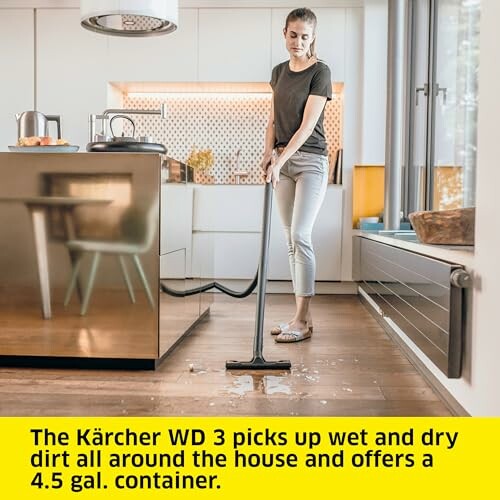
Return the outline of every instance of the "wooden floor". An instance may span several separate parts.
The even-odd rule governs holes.
[[[354,296],[318,296],[314,298],[313,312],[315,320],[313,338],[297,344],[277,344],[267,332],[272,325],[289,319],[293,312],[293,297],[288,295],[271,295],[267,296],[264,344],[264,355],[267,360],[290,359],[292,364],[291,372],[229,372],[224,369],[226,359],[247,360],[251,358],[254,329],[255,297],[239,300],[217,295],[208,320],[199,325],[156,371],[97,371],[0,368],[0,415],[97,415],[101,416],[196,415],[268,415],[449,416],[450,412],[393,342]]]

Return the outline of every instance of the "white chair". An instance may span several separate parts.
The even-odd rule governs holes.
[[[148,251],[154,240],[158,223],[158,205],[156,200],[145,210],[132,206],[124,213],[120,221],[120,231],[123,238],[117,241],[103,241],[75,239],[67,241],[66,245],[71,252],[75,252],[78,257],[74,265],[72,274],[65,297],[64,306],[68,305],[77,282],[81,265],[86,253],[92,253],[91,266],[86,288],[83,293],[80,315],[86,314],[93,289],[100,260],[102,254],[115,255],[118,259],[131,302],[135,304],[135,296],[125,262],[125,257],[130,256],[134,263],[150,305],[154,308],[154,301],[149,284],[140,260],[139,255]]]

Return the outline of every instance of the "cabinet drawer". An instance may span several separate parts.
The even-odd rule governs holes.
[[[228,279],[249,279],[253,278],[257,269],[260,253],[260,233],[195,233],[193,237],[193,245],[192,254],[193,258],[192,267],[193,276],[199,276],[203,278]],[[207,253],[206,249],[211,249]],[[209,269],[209,275],[206,274]]]
[[[264,186],[226,185],[228,186],[197,186],[194,191],[193,226],[193,231],[238,232],[260,232],[262,223],[262,212],[264,192]]]

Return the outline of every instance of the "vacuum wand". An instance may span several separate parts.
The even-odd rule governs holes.
[[[265,187],[261,246],[261,250],[258,277],[257,304],[255,327],[253,358],[251,361],[242,362],[238,361],[226,361],[226,369],[245,370],[261,369],[270,370],[287,370],[291,368],[291,364],[289,360],[274,361],[266,361],[263,356],[263,333],[267,276],[268,259],[271,222],[272,198],[272,183],[268,182]]]

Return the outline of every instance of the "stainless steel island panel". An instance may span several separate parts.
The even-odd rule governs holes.
[[[0,358],[6,360],[14,357],[63,359],[155,360],[159,359],[159,200],[160,156],[148,154],[128,154],[0,153]],[[74,285],[73,292],[68,294],[72,280]]]

